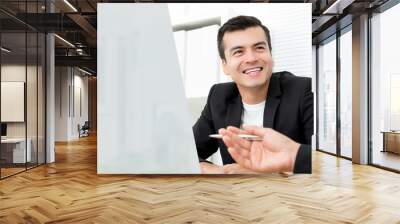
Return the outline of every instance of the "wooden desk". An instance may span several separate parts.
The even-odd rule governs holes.
[[[384,131],[380,133],[383,133],[383,151],[381,152],[390,152],[398,154],[400,154],[400,131]]]

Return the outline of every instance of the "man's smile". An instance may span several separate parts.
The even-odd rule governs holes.
[[[246,69],[245,69],[241,72],[244,74],[251,76],[257,76],[263,69],[263,67],[254,67]]]

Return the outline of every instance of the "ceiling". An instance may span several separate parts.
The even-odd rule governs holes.
[[[96,69],[97,45],[96,47],[97,25],[97,3],[114,2],[112,3],[143,2],[188,2],[183,0],[168,1],[164,0],[95,0],[47,0],[47,9],[45,0],[1,0],[0,5],[0,19],[1,29],[3,33],[2,38],[9,38],[9,42],[14,41],[15,49],[19,46],[24,46],[25,39],[21,38],[26,29],[31,31],[50,32],[55,32],[60,38],[55,38],[56,65],[63,66],[79,66],[95,73]],[[312,29],[313,43],[315,44],[336,32],[337,27],[343,27],[351,23],[351,18],[368,10],[373,10],[389,0],[340,0],[335,4],[336,0],[269,0],[265,1],[255,0],[251,1],[235,0],[228,2],[283,3],[312,3]],[[29,47],[35,47],[35,43],[29,43],[27,52],[33,51]],[[203,0],[199,1],[193,0],[192,2],[225,2],[223,1],[207,1]],[[337,20],[341,20],[340,26],[338,26]],[[61,39],[67,40],[69,44]]]

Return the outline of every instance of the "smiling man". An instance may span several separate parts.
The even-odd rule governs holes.
[[[262,127],[271,128],[301,145],[311,145],[311,138],[313,131],[313,96],[311,90],[311,78],[297,77],[287,71],[272,73],[273,64],[270,31],[257,18],[249,16],[238,16],[229,20],[219,29],[217,38],[219,55],[221,59],[224,73],[232,78],[233,82],[217,84],[212,87],[208,96],[207,103],[193,129],[199,158],[203,173],[251,173],[255,171],[236,164],[235,160],[230,155],[223,141],[210,138],[208,135],[218,133],[219,129],[231,126],[240,127],[244,124]],[[311,173],[311,153],[300,151],[302,164],[297,164],[297,172],[304,173]],[[219,147],[224,167],[215,165],[205,160],[218,150]]]

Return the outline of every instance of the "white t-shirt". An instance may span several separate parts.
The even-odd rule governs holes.
[[[265,104],[265,101],[262,102],[257,104],[252,104],[252,105],[242,102],[243,104],[244,110],[242,116],[242,124],[260,126],[258,127],[263,127],[263,120]]]

